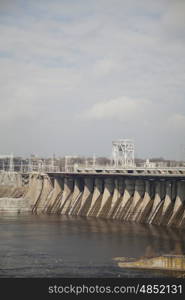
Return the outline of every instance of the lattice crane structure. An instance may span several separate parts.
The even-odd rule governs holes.
[[[120,140],[113,141],[112,144],[112,153],[113,163],[115,167],[122,168],[133,167],[135,166],[134,155],[135,149],[133,140],[129,139],[118,139]]]

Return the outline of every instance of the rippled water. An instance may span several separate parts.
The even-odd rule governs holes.
[[[131,223],[125,223],[117,221],[92,218],[81,217],[45,215],[0,215],[0,277],[130,277],[172,277],[177,275],[171,272],[127,269],[119,268],[117,262],[113,259],[116,257],[138,258],[145,255],[149,245],[157,255],[162,254],[172,253],[175,248],[181,249],[182,253],[185,253],[185,231],[174,230],[168,228]]]

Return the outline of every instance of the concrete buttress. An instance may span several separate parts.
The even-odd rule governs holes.
[[[131,204],[126,214],[123,218],[125,220],[133,220],[135,217],[136,212],[137,214],[137,209],[140,204],[142,200],[142,198],[145,192],[145,184],[144,180],[137,179],[135,185],[135,189],[133,199]]]
[[[62,214],[62,209],[63,211],[64,206],[68,200],[68,198],[70,203],[71,198],[70,200],[69,198],[71,197],[73,192],[74,186],[74,182],[73,178],[69,177],[65,177],[64,180],[64,189],[62,195],[57,213],[60,214]]]
[[[163,205],[161,215],[159,220],[159,224],[162,225],[166,225],[168,222],[170,218],[172,213],[172,209],[174,204],[173,199],[174,201],[174,193],[175,189],[174,188],[176,183],[171,181],[167,181],[166,184],[166,194]]]
[[[44,175],[43,178],[43,185],[41,193],[39,199],[38,199],[36,204],[35,205],[35,212],[40,213],[40,212],[44,212],[44,209],[46,205],[48,196],[50,194],[53,189],[53,188],[50,178],[46,175]]]
[[[84,188],[82,197],[81,202],[77,215],[84,216],[86,216],[89,209],[91,205],[93,194],[94,183],[94,179],[92,178],[85,178],[84,181]]]
[[[155,184],[155,194],[153,204],[150,213],[148,217],[147,223],[150,224],[155,224],[157,221],[161,213],[162,208],[163,200],[165,196],[166,190],[166,186],[165,182],[157,181]]]
[[[172,214],[168,222],[168,226],[173,226],[178,224],[180,219],[182,219],[182,215],[184,210],[185,194],[185,181],[179,181],[177,184],[177,195],[175,201],[175,203],[173,209]]]
[[[123,194],[124,192],[125,184],[123,178],[116,178],[115,181],[115,185],[113,194],[112,198],[111,205],[110,209],[107,215],[107,218],[113,218],[111,217],[115,214],[114,213],[118,207],[122,199]]]
[[[134,180],[126,179],[125,182],[125,187],[123,197],[122,195],[120,203],[113,214],[112,218],[115,219],[120,219],[124,218],[125,215],[131,204],[132,199],[134,192],[135,181]]]
[[[68,215],[73,215],[73,213],[75,213],[77,207],[80,206],[81,199],[83,191],[83,184],[82,184],[80,179],[76,178],[74,184],[74,189],[70,204],[69,205],[67,212]]]
[[[138,208],[136,213],[135,214],[135,218],[134,216],[133,221],[140,222],[140,223],[145,222],[148,214],[149,213],[153,203],[153,199],[151,197],[151,184],[150,182],[145,180],[145,193],[142,201]]]
[[[89,208],[87,212],[87,216],[96,216],[100,208],[101,203],[101,199],[103,195],[103,180],[100,178],[95,178],[94,187],[94,189],[91,203]]]
[[[56,212],[59,204],[59,202],[62,196],[64,183],[63,180],[63,178],[59,177],[55,177],[54,180],[54,186],[53,190],[48,196],[47,206],[45,207],[45,211],[47,211],[47,213],[51,214]]]
[[[102,198],[100,208],[97,214],[97,217],[106,217],[110,209],[111,205],[112,198],[114,189],[114,180],[111,178],[105,178],[104,183],[104,189]]]

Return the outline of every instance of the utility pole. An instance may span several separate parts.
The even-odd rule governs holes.
[[[9,166],[9,172],[14,172],[14,165],[13,154],[10,155]]]
[[[33,171],[33,167],[31,158],[29,158],[28,171],[31,172]]]
[[[55,167],[54,164],[54,154],[51,160],[50,168],[50,172],[54,172]]]
[[[97,155],[93,154],[93,168],[95,168],[96,164],[96,156]]]
[[[23,163],[21,159],[21,161],[20,172],[23,173]]]
[[[72,159],[79,157],[77,156],[72,156],[68,155],[66,156],[65,157],[64,168],[65,172],[66,172],[70,171],[69,164],[68,166],[69,160],[68,159],[74,158]],[[70,167],[72,167],[71,164]]]

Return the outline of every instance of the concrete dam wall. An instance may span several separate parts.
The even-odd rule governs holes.
[[[58,174],[36,174],[30,174],[27,182],[18,174],[13,186],[9,187],[9,193],[4,196],[2,191],[4,190],[3,180],[0,181],[0,210],[29,211],[36,214],[42,213],[51,214],[63,214],[68,215],[107,218],[123,221],[129,221],[143,223],[185,228],[185,179],[175,178],[145,178],[120,175],[94,174],[66,174],[62,173]],[[15,194],[11,194],[13,190],[17,192],[23,193],[16,198]],[[6,182],[6,191],[8,189]]]
[[[18,173],[2,172],[0,174],[0,212],[13,212],[30,211],[28,203],[27,204],[24,198],[26,194],[28,189],[27,182],[24,182],[22,175]]]

